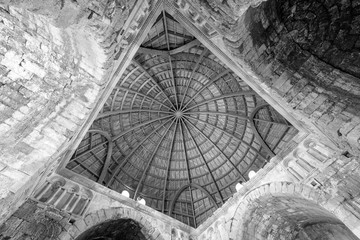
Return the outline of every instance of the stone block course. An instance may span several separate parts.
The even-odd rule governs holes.
[[[101,68],[101,60],[106,58],[103,51],[91,37],[80,40],[89,47],[86,52],[96,51],[99,55],[98,62],[86,63],[90,58],[82,55],[77,49],[77,39],[70,39],[74,36],[70,33],[52,26],[50,21],[45,17],[33,14],[25,10],[12,7],[5,9],[0,6],[0,28],[2,33],[0,39],[0,136],[7,136],[6,152],[0,151],[0,158],[2,163],[10,165],[15,169],[24,167],[25,161],[28,168],[26,172],[31,175],[54,154],[75,132],[91,111],[87,106],[92,106],[101,90],[96,84],[102,77],[99,72],[95,81],[89,73],[94,68]],[[64,107],[73,101],[77,102],[62,114],[55,109],[61,99],[65,99]],[[88,67],[80,71],[78,69],[80,59]],[[10,193],[5,189],[1,191],[3,197]],[[5,176],[1,175],[6,186]],[[81,111],[80,117],[74,117]],[[77,32],[85,31],[77,29]],[[22,146],[16,144],[22,142]],[[17,188],[22,185],[16,184]]]
[[[73,227],[72,228],[71,227],[65,235],[65,236],[69,236],[68,235],[73,239],[75,238],[81,233],[77,228]]]
[[[28,155],[24,160],[33,161],[33,168],[37,169],[36,163],[44,163],[65,143],[70,139],[86,117],[101,91],[100,80],[104,72],[92,71],[91,64],[83,61],[75,64],[76,56],[67,56],[70,50],[62,47],[65,39],[62,32],[50,26],[51,30],[47,30],[43,17],[37,18],[25,12],[10,8],[10,14],[4,10],[0,9],[0,15],[4,20],[0,24],[1,28],[17,33],[20,28],[38,29],[37,32],[25,33],[17,38],[10,36],[3,40],[8,43],[2,44],[12,51],[5,50],[0,57],[0,74],[4,75],[1,79],[0,85],[6,86],[3,96],[0,101],[4,103],[4,119],[0,119],[0,135],[12,131],[15,141],[9,144],[10,151],[24,147],[22,153]],[[317,49],[304,50],[303,43],[297,39],[296,30],[289,34],[288,30],[294,27],[291,22],[285,27],[275,15],[261,10],[258,15],[264,32],[271,37],[269,43],[260,39],[256,40],[251,29],[246,28],[252,23],[243,26],[244,33],[241,39],[243,48],[240,52],[254,69],[264,75],[270,75],[260,81],[272,81],[272,86],[285,101],[290,103],[287,109],[292,108],[309,122],[315,119],[317,124],[335,140],[347,138],[349,144],[358,147],[360,131],[352,117],[346,120],[338,115],[342,114],[351,102],[351,98],[337,106],[339,91],[344,90],[351,92],[355,95],[359,93],[356,84],[349,83],[350,79],[343,76],[345,71],[354,74],[358,73],[357,69],[349,63],[344,56],[340,54],[342,59],[334,60],[326,58],[330,46],[313,46]],[[273,184],[254,191],[253,197],[258,198],[261,194],[285,192],[295,192],[300,191],[300,187]],[[356,185],[351,178],[342,180],[344,186],[341,191],[351,193],[356,192],[347,188],[352,188]],[[59,104],[59,95],[76,96],[76,104],[70,105],[66,102]],[[333,180],[340,183],[341,175],[334,176],[338,171],[329,167],[326,171],[327,176],[333,176]],[[279,61],[276,70],[271,69],[273,65],[267,65],[268,58],[265,52]],[[91,214],[91,220],[96,222],[106,216],[114,217],[114,213],[105,211],[103,216],[98,213],[95,218]],[[328,62],[342,70],[332,74],[340,80],[333,77],[326,79],[331,73],[328,68]],[[61,239],[71,239],[78,233],[61,232]],[[20,91],[8,88],[9,83],[13,81],[21,85]],[[36,52],[40,47],[42,53],[32,59],[28,59],[26,54]],[[142,216],[126,211],[116,213],[128,215],[140,220]],[[43,111],[35,108],[42,102],[44,106],[48,106],[53,98],[52,106]],[[330,10],[334,21],[339,17],[337,13],[343,9]],[[311,197],[314,191],[307,192],[309,188],[301,188],[303,195]],[[266,235],[268,229],[256,234],[259,238]],[[78,9],[71,5],[66,8],[76,13]],[[36,236],[42,231],[29,228]],[[344,174],[351,170],[344,168],[339,173]],[[18,155],[14,154],[7,159],[18,159]],[[53,61],[52,64],[45,64],[40,60]],[[294,53],[300,48],[295,43],[301,46],[299,56]],[[6,185],[8,173],[3,176]],[[281,226],[272,230],[287,229]],[[13,55],[15,59],[10,59],[8,52]],[[47,56],[55,52],[59,53],[55,56]],[[334,91],[328,86],[333,86],[338,90]],[[21,131],[25,127],[30,132]],[[16,141],[24,145],[15,145]],[[16,49],[24,49],[22,53]],[[29,125],[24,124],[25,118]],[[354,34],[357,28],[352,28]],[[82,80],[90,82],[83,84]],[[28,114],[31,120],[26,119]],[[267,70],[263,71],[266,65]],[[60,14],[60,18],[65,18]],[[70,24],[65,21],[65,25]]]
[[[45,70],[36,63],[31,61],[31,60],[24,59],[20,64],[21,68],[22,67],[29,72],[30,72],[37,75],[38,77],[43,78],[47,75],[46,74]]]
[[[7,236],[11,237],[15,235],[19,226],[23,221],[22,219],[12,216],[7,221],[7,222],[0,227],[0,236]]]
[[[81,231],[88,228],[88,226],[83,219],[78,219],[80,220],[76,220],[75,224],[74,224],[76,228],[80,231]]]
[[[85,216],[84,221],[88,228],[89,227],[90,227],[94,225],[95,224],[91,215],[92,214],[87,214],[89,215]]]
[[[2,199],[6,197],[9,193],[9,191],[10,187],[14,184],[14,180],[8,177],[3,175],[0,173],[1,188],[0,191],[0,199]]]
[[[102,209],[98,211],[97,212],[99,220],[99,222],[102,222],[106,220],[107,218],[106,213],[105,215],[105,211],[106,210]]]
[[[5,167],[0,173],[0,174],[16,181],[24,182],[29,179],[29,175],[25,173],[9,167]]]
[[[67,232],[64,231],[62,232],[61,233],[58,238],[58,239],[63,240],[73,240],[74,238]]]

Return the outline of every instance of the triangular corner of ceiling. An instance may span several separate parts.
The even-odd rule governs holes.
[[[219,35],[216,29],[210,24],[206,18],[196,11],[190,10],[192,9],[187,2],[183,7],[181,2],[177,1],[159,0],[157,3],[158,7],[151,10],[155,12],[155,15],[149,14],[146,20],[147,22],[151,16],[155,19],[158,19],[161,14],[167,13],[167,16],[175,20],[187,31],[201,42],[206,41],[215,37]],[[152,29],[150,28],[144,33],[144,32],[141,33],[146,35]]]

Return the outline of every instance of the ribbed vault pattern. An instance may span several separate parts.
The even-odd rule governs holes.
[[[67,166],[71,170],[119,192],[126,190],[130,192],[132,198],[142,197],[146,199],[146,204],[191,226],[196,227],[205,220],[235,192],[235,183],[247,181],[249,170],[257,171],[264,166],[269,159],[281,150],[284,146],[297,132],[291,125],[216,57],[174,19],[164,11],[159,17],[130,65],[120,79],[108,100]]]

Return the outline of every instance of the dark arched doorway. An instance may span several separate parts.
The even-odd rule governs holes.
[[[120,219],[114,220],[104,222],[94,226],[82,233],[76,240],[145,240],[147,239],[141,231],[141,227],[136,221],[129,219]]]

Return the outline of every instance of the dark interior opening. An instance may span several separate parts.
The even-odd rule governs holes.
[[[141,232],[141,228],[138,223],[130,219],[120,219],[118,220],[113,220],[104,222],[93,227],[87,230],[79,236],[76,240],[146,240],[145,235]]]

